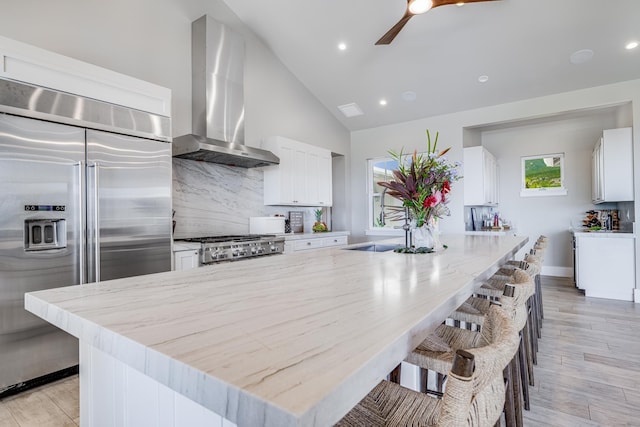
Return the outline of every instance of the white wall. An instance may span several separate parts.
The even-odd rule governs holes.
[[[3,8],[0,18],[0,35],[20,41],[160,85],[172,89],[173,137],[191,132],[191,22],[206,13],[244,35],[246,46],[245,77],[245,143],[257,147],[264,136],[280,135],[330,149],[335,153],[349,155],[350,134],[289,71],[264,44],[237,17],[222,0],[115,0],[109,1],[87,0],[82,1],[64,0],[49,2],[34,0],[21,0]],[[174,184],[178,192],[198,178],[207,180],[201,185],[208,190],[199,196],[186,191],[179,195],[176,216],[180,224],[200,224],[209,234],[224,232],[228,221],[236,231],[246,217],[264,214],[259,194],[254,191],[262,177],[255,171],[226,174],[229,170],[217,165],[203,165],[185,168],[178,162],[174,162],[175,176],[187,178]],[[250,185],[251,200],[247,202],[220,186],[219,174],[230,180],[239,176]],[[338,192],[337,209],[347,209],[347,194]],[[350,162],[346,160],[337,175],[348,180]],[[350,225],[345,221],[334,225],[344,230]],[[338,212],[337,218],[350,218],[345,212]],[[196,217],[189,217],[195,212],[202,212]],[[217,215],[206,215],[213,210]]]
[[[557,275],[572,275],[571,235],[569,229],[573,222],[580,224],[586,210],[597,208],[591,203],[591,152],[602,130],[616,127],[616,120],[612,111],[599,115],[513,127],[482,133],[482,144],[497,158],[499,169],[500,191],[500,203],[497,209],[502,217],[511,220],[519,233],[534,237],[541,234],[547,235],[552,243],[546,256],[546,274],[553,272]],[[520,197],[521,177],[521,156],[564,153],[564,170],[565,186],[569,192],[565,196]]]
[[[408,150],[424,148],[424,130],[440,131],[440,143],[442,147],[453,146],[449,157],[453,160],[462,160],[463,141],[474,136],[468,129],[477,129],[490,125],[502,125],[523,120],[540,119],[564,113],[624,104],[631,102],[632,108],[615,118],[611,127],[640,122],[640,79],[614,84],[494,106],[433,117],[387,126],[353,132],[352,137],[351,165],[352,175],[351,179],[352,235],[355,239],[363,239],[367,221],[366,178],[366,159],[376,157],[385,156],[388,150],[404,147]],[[463,184],[460,180],[453,188],[453,196],[449,205],[452,215],[441,222],[441,229],[445,232],[460,232],[464,231]],[[634,130],[634,162],[637,172],[633,177],[635,185],[635,210],[640,213],[640,131],[637,126]],[[568,256],[565,252],[555,261],[546,256],[545,265],[565,265]],[[535,239],[542,232],[537,228],[528,228],[527,232],[531,239]],[[552,243],[560,252],[565,244],[560,240]],[[568,227],[566,219],[558,220],[558,227]],[[528,138],[532,143],[536,132],[530,129]],[[589,126],[591,130],[582,135],[591,138],[593,127]],[[521,220],[517,227],[528,227]],[[640,272],[640,264],[637,257],[636,269]],[[640,253],[640,246],[636,246],[636,253]],[[582,210],[583,204],[575,207]],[[581,135],[581,130],[575,137]],[[495,138],[501,137],[496,133]],[[584,152],[578,156],[585,156]]]

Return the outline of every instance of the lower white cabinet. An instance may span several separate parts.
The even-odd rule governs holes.
[[[185,270],[199,267],[199,250],[186,250],[182,251],[174,251],[174,270]]]
[[[631,234],[626,235],[609,233],[575,233],[576,257],[576,286],[585,291],[585,296],[629,301],[633,301],[635,284],[635,237]]]
[[[323,236],[319,233],[316,237],[301,238],[293,240],[285,240],[285,253],[290,253],[298,251],[317,249],[330,247],[343,246],[348,244],[348,235],[328,236]]]

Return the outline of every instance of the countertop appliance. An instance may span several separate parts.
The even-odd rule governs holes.
[[[174,240],[177,242],[191,242],[200,244],[200,264],[204,265],[227,261],[232,261],[255,257],[284,254],[284,236],[247,234],[249,235],[227,235],[180,239]]]
[[[0,397],[70,374],[78,363],[78,340],[24,310],[24,293],[34,291],[165,271],[171,269],[171,165],[170,118],[13,81],[0,79],[0,186],[2,197],[0,205]]]

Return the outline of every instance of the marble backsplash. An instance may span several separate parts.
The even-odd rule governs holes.
[[[173,206],[176,224],[174,237],[179,238],[226,234],[245,234],[249,232],[249,216],[271,216],[277,214],[287,215],[292,210],[304,212],[304,230],[310,232],[314,219],[314,208],[278,206],[263,206],[263,171],[259,168],[248,169],[182,159],[173,158]]]

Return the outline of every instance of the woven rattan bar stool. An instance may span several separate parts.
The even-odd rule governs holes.
[[[511,283],[514,287],[513,304],[515,304],[514,322],[520,336],[520,344],[518,352],[511,367],[517,382],[514,386],[523,395],[514,397],[514,406],[515,416],[511,421],[518,426],[522,425],[522,405],[519,398],[523,399],[525,409],[530,410],[528,385],[532,383],[529,379],[529,360],[533,361],[528,354],[532,351],[529,338],[531,333],[529,328],[528,301],[534,293],[535,285],[532,277],[523,270],[517,269],[513,273]],[[450,314],[449,318],[469,325],[473,325],[480,331],[491,303],[488,298],[470,297],[460,307]],[[507,421],[507,425],[512,424]],[[508,413],[504,414],[509,417]]]
[[[442,324],[431,334],[413,351],[409,354],[405,361],[421,368],[421,391],[436,395],[441,395],[447,373],[451,368],[451,364],[456,350],[476,347],[484,344],[483,333],[462,329]],[[505,409],[505,416],[508,426],[517,425],[508,421],[516,418],[522,411],[519,398],[520,394],[519,369],[511,366],[505,371],[505,378],[507,379],[508,391]],[[520,294],[523,290],[507,285],[505,289],[505,296],[501,300],[502,307],[512,319],[515,315],[516,307],[520,300],[526,301],[523,295],[516,300],[516,293]],[[428,390],[428,372],[436,373],[436,380],[435,389]],[[486,314],[492,310],[490,304],[487,308]],[[482,322],[486,322],[486,315]]]
[[[504,290],[504,286],[514,280],[512,276],[517,269],[524,271],[533,279],[539,274],[541,266],[538,260],[527,254],[525,258],[529,259],[532,263],[521,261],[517,262],[517,266],[503,267],[497,271],[501,274],[494,275],[475,291],[478,296],[494,299],[498,299]],[[535,295],[530,297],[527,302],[528,310],[528,319],[523,338],[524,344],[526,349],[528,377],[530,386],[535,385],[533,369],[533,365],[537,364],[538,339],[539,335],[538,326],[539,323],[536,317],[535,302]],[[525,406],[528,410],[529,405],[528,400],[525,396]]]
[[[544,319],[544,314],[542,292],[540,274],[535,277],[536,293],[536,299],[537,315],[539,322],[539,328],[541,331],[542,325],[542,319]],[[543,262],[546,250],[548,243],[548,238],[545,236],[540,236],[532,249],[530,250],[530,254],[535,256],[540,259],[541,263]]]
[[[493,426],[499,421],[505,401],[505,383],[503,377],[503,371],[513,357],[518,347],[518,335],[513,323],[508,314],[497,306],[493,306],[488,314],[482,336],[483,346],[457,351],[451,361],[448,378],[442,399],[437,398],[405,388],[397,384],[386,381],[380,383],[346,415],[335,425],[339,427],[356,426],[360,427],[391,426],[433,426],[448,427],[471,426]]]
[[[542,267],[542,258],[531,254],[526,254],[523,261],[510,261],[506,263],[500,268],[496,274],[501,275],[511,275],[514,268],[521,268],[527,264],[532,265],[533,268],[527,270],[534,280],[534,283],[540,283],[540,274]],[[536,285],[536,291],[529,302],[532,312],[532,326],[534,327],[535,335],[532,339],[535,348],[537,352],[537,339],[541,337],[542,320],[541,319],[541,296]]]

